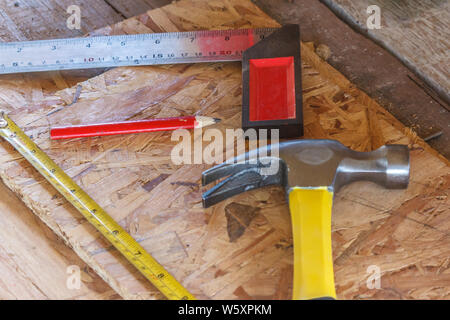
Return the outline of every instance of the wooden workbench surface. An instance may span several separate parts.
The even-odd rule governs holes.
[[[220,129],[240,127],[241,93],[241,69],[239,63],[130,68],[117,68],[78,84],[82,89],[78,101],[72,105],[77,79],[52,73],[48,81],[29,75],[4,76],[0,83],[0,96],[14,119],[95,199],[177,278],[199,298],[227,299],[250,298],[289,299],[292,280],[292,239],[289,213],[282,191],[276,188],[256,191],[236,197],[207,210],[201,207],[200,174],[207,166],[175,166],[170,161],[170,151],[177,142],[172,142],[170,133],[159,133],[53,142],[49,140],[49,125],[185,115],[195,113],[223,118]],[[449,195],[450,171],[448,162],[404,127],[383,109],[317,56],[309,46],[303,44],[303,85],[306,138],[335,138],[355,150],[368,151],[387,143],[402,143],[411,146],[412,174],[410,188],[405,191],[388,191],[369,183],[359,183],[346,187],[337,195],[333,213],[333,247],[338,298],[450,298],[449,258],[450,254],[449,223]],[[7,185],[121,295],[126,298],[161,298],[160,294],[102,239],[99,234],[8,145],[2,141],[0,151],[0,175]],[[278,25],[249,1],[197,1],[181,1],[91,34],[112,34],[211,29],[271,27]],[[374,264],[382,271],[381,290],[371,290],[366,287],[367,269]],[[241,235],[234,229],[236,225],[246,231]],[[48,116],[55,109],[62,109]]]

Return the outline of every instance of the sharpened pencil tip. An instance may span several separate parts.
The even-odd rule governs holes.
[[[222,120],[218,118],[216,118],[205,116],[196,116],[196,122],[195,128],[202,128],[208,126],[214,125],[220,122]]]

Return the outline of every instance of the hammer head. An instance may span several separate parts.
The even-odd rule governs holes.
[[[261,148],[239,156],[220,165],[205,171],[202,176],[202,184],[206,185],[221,178],[228,177],[207,192],[203,194],[203,204],[205,208],[238,194],[254,189],[271,185],[282,185],[288,193],[292,187],[309,188],[326,187],[336,192],[344,185],[356,181],[362,180],[371,181],[390,189],[399,189],[408,187],[410,167],[408,147],[401,145],[388,145],[372,152],[356,152],[333,140],[297,140]]]

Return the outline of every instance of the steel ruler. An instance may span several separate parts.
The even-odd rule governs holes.
[[[34,166],[53,186],[59,192],[131,263],[157,288],[169,299],[178,300],[183,299],[188,300],[195,298],[171,275],[136,241],[106,212],[51,159],[5,114],[0,111],[0,135],[8,142]]]
[[[0,74],[61,70],[147,65],[230,61],[240,61],[244,51],[277,29],[247,29],[162,33],[110,36],[30,41],[0,43]]]

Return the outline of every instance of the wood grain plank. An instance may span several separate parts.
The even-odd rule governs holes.
[[[135,0],[131,1],[117,0],[106,0],[106,2],[125,17],[130,18],[144,13],[149,10],[154,9],[170,4],[173,0]]]
[[[102,0],[93,0],[89,1],[79,0],[62,0],[58,1],[48,0],[4,0],[0,5],[0,36],[0,40],[5,41],[18,41],[72,37],[81,36],[93,30],[121,21],[124,18],[110,6]],[[78,5],[81,10],[81,19],[80,30],[76,29],[72,30],[67,27],[67,20],[71,14],[66,12],[68,7],[72,5]]]
[[[382,0],[322,0],[341,16],[362,30],[390,51],[413,70],[433,88],[449,103],[450,99],[450,71],[448,67],[450,63],[449,51],[450,47],[448,21],[450,21],[450,3],[445,0],[410,0],[406,1]],[[371,5],[377,5],[381,8],[382,24],[381,29],[368,30],[366,24],[368,16],[366,10]]]
[[[0,182],[0,192],[2,196],[0,203],[0,227],[2,231],[0,235],[0,299],[116,299],[120,297],[110,287],[59,238],[46,226],[4,185]],[[68,271],[70,266],[77,266],[81,273],[81,288],[69,288],[66,284],[70,275]]]

